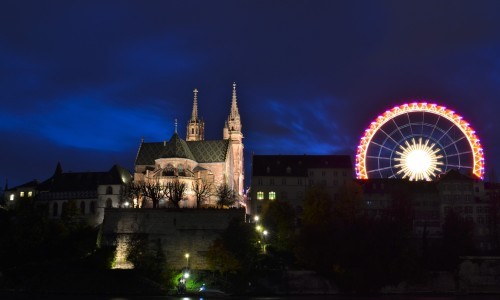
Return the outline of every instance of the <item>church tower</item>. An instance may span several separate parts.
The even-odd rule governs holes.
[[[236,83],[233,83],[232,100],[230,113],[223,130],[223,139],[230,139],[230,147],[232,148],[234,163],[233,161],[234,173],[234,188],[237,193],[237,195],[242,196],[244,192],[243,190],[244,174],[244,157],[243,153],[244,147],[242,140],[243,138],[241,121],[237,105],[236,87]]]
[[[200,141],[204,140],[204,121],[198,118],[198,108],[197,97],[198,91],[199,90],[195,89],[193,90],[194,96],[192,114],[191,118],[188,122],[187,128],[186,141]]]

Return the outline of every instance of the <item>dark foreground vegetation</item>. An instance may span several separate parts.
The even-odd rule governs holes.
[[[233,222],[211,246],[207,253],[210,269],[205,271],[190,270],[190,277],[186,282],[187,291],[196,291],[203,285],[238,294],[264,294],[273,292],[272,286],[283,284],[284,274],[290,270],[311,270],[333,283],[340,293],[378,293],[383,286],[396,285],[402,282],[418,285],[426,282],[433,271],[457,272],[460,256],[479,254],[474,246],[472,225],[450,213],[443,228],[443,239],[431,240],[424,234],[416,238],[412,233],[412,215],[411,206],[403,193],[393,196],[398,199],[383,218],[374,218],[364,210],[360,195],[354,186],[345,186],[338,194],[339,201],[329,201],[328,196],[319,189],[311,189],[305,198],[303,211],[297,212],[285,202],[271,202],[266,206],[258,222],[250,223]],[[70,205],[59,221],[47,219],[46,208],[23,202],[20,206],[10,209],[0,209],[0,289],[42,293],[66,293],[159,295],[175,291],[185,270],[171,270],[159,244],[152,245],[145,236],[136,236],[131,242],[128,260],[134,264],[135,270],[112,270],[115,254],[114,247],[100,247],[99,228],[87,227],[79,216],[77,208]],[[499,255],[498,249],[494,249],[489,255]]]

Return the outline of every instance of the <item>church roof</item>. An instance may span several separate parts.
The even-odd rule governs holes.
[[[229,145],[229,140],[211,140],[209,141],[192,141],[186,142],[191,150],[196,159],[197,163],[222,162],[226,160],[227,153]]]
[[[78,172],[56,173],[50,178],[41,183],[37,189],[41,191],[48,191],[52,192],[67,191],[97,190],[98,185],[110,184],[121,184],[126,183],[131,180],[131,175],[127,170],[115,164],[108,172]]]
[[[168,158],[172,157],[181,158],[185,158],[195,160],[195,159],[188,146],[185,141],[181,139],[177,133],[174,133],[169,142],[163,147],[162,152],[159,158]]]
[[[156,159],[161,158],[185,158],[190,159],[199,163],[222,162],[226,160],[229,144],[229,140],[194,141],[183,141],[176,132],[168,142],[161,142],[141,143],[135,164],[138,165],[154,165]]]

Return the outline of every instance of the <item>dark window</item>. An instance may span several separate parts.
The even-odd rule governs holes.
[[[58,205],[59,204],[55,203],[53,205],[53,216],[56,217],[58,216]]]
[[[81,201],[80,206],[80,211],[82,215],[85,215],[86,213],[86,206],[84,201]]]
[[[109,197],[106,201],[106,208],[112,208],[113,206],[112,201]]]
[[[106,190],[106,194],[109,194],[107,195],[112,194],[113,194],[113,188],[110,186],[108,186]]]
[[[173,165],[169,164],[168,164],[163,172],[162,176],[174,176],[174,169]]]
[[[90,212],[93,214],[97,213],[96,212],[96,205],[95,201],[92,201],[90,204]]]

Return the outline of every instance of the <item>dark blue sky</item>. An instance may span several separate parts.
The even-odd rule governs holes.
[[[9,179],[9,187],[35,178],[45,179],[51,175],[59,160],[65,171],[105,171],[116,163],[131,169],[142,137],[148,142],[169,139],[174,129],[174,119],[178,118],[180,135],[184,136],[186,123],[191,111],[193,88],[199,88],[199,110],[206,123],[206,139],[219,139],[230,108],[232,81],[238,83],[238,102],[243,122],[247,162],[251,160],[251,154],[353,154],[363,131],[378,114],[393,106],[415,99],[429,99],[453,109],[469,121],[481,139],[486,155],[486,167],[500,170],[499,120],[500,94],[500,1],[123,1],[4,1],[0,5],[0,133],[2,144],[0,160],[0,180]]]

